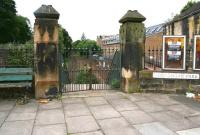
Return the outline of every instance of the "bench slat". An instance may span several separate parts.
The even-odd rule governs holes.
[[[33,73],[33,69],[31,68],[0,68],[0,74],[24,74],[22,73],[28,74],[26,73],[32,74]]]
[[[25,83],[0,83],[0,88],[12,88],[10,87],[15,88],[19,88],[28,87],[26,86],[31,87],[32,85],[32,83],[27,82]]]
[[[0,78],[0,82],[8,82],[23,81],[32,81],[33,78],[32,75],[1,75]]]

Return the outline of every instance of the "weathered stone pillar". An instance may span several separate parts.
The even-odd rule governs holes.
[[[139,88],[139,71],[142,69],[143,65],[144,46],[145,40],[145,28],[143,23],[141,23],[147,19],[136,10],[132,11],[130,10],[118,21],[123,24],[120,27],[120,41],[122,56],[121,54],[122,70],[122,85],[121,83],[122,89],[126,92],[133,92],[138,90]]]
[[[34,12],[35,18],[36,16],[34,27],[34,48],[35,68],[35,94],[36,98],[44,98],[46,93],[49,93],[49,91],[56,93],[57,90],[58,92],[59,86],[59,78],[58,57],[58,25],[59,13],[50,5],[42,5],[39,9]]]

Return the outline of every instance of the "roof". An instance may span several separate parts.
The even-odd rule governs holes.
[[[127,11],[127,12],[119,21],[120,23],[131,22],[142,22],[146,20],[146,18],[136,10],[132,11],[131,10]]]
[[[157,25],[151,26],[146,28],[146,36],[148,36],[162,32],[163,32],[163,28],[164,24],[159,24]]]
[[[42,5],[41,7],[34,12],[35,17],[38,18],[49,18],[58,19],[60,14],[51,6],[53,5]]]

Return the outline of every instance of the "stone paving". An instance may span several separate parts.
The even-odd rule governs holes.
[[[4,100],[0,100],[0,135],[200,135],[200,103],[187,99],[181,95],[151,94],[126,94],[121,92],[111,91],[89,91],[87,92],[77,92],[65,94],[61,100],[53,100],[46,104],[39,104],[36,100],[31,100],[28,104],[22,105],[16,105],[14,100],[12,101]]]

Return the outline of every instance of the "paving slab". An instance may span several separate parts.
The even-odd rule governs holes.
[[[90,107],[90,109],[96,119],[104,119],[109,118],[120,117],[120,115],[112,106],[108,105],[103,105],[101,106],[94,106]]]
[[[191,129],[180,131],[175,132],[179,135],[200,135],[200,128],[194,128],[192,129]]]
[[[151,116],[158,121],[162,122],[173,121],[184,119],[184,117],[178,113],[177,112],[169,111],[161,111],[163,112],[158,112],[150,113]]]
[[[74,135],[102,135],[104,134],[100,131],[96,131],[94,132],[83,133],[71,134]]]
[[[10,121],[25,120],[34,120],[36,116],[36,112],[30,113],[19,113],[21,112],[17,113],[11,112],[6,120],[6,121]]]
[[[177,112],[185,117],[187,117],[193,115],[200,114],[200,112],[195,110],[191,108],[181,104],[182,105],[176,105],[166,106],[167,109],[172,111]]]
[[[170,121],[164,122],[162,122],[163,124],[164,125],[169,129],[176,132],[177,131],[188,129],[195,128],[199,127],[199,125],[195,123],[193,123],[193,122],[189,120],[184,118],[185,119],[177,120]]]
[[[54,101],[51,101],[46,104],[39,104],[39,108],[40,110],[49,109],[55,109],[63,107],[62,106],[61,101],[57,100],[52,100]]]
[[[15,101],[11,101],[5,100],[1,101],[3,100],[0,100],[0,111],[10,111],[15,105]]]
[[[140,101],[144,101],[148,100],[145,96],[145,94],[139,93],[133,93],[135,94],[127,95],[127,98],[133,102]]]
[[[140,108],[146,112],[154,112],[163,111],[166,109],[152,101],[138,101],[140,102],[135,102],[135,104],[137,104]]]
[[[131,111],[125,111],[120,113],[131,123],[134,124],[138,124],[147,123],[155,121],[151,116],[144,112],[140,110],[135,110]]]
[[[67,135],[67,130],[65,124],[59,124],[55,125],[47,125],[39,126],[35,126],[33,130],[33,135],[46,135],[44,134],[51,135]]]
[[[7,111],[1,112],[0,113],[0,127],[1,125],[7,117],[9,113],[8,111],[6,112]]]
[[[119,99],[128,98],[126,97],[120,92],[115,92],[113,93],[109,93],[104,96],[107,100]]]
[[[32,100],[28,103],[23,105],[17,105],[13,108],[12,112],[19,113],[32,113],[37,112],[38,107],[38,103],[36,101]]]
[[[38,125],[43,125],[56,124],[60,124],[65,123],[63,110],[59,109],[54,109],[50,110],[42,110],[38,111],[38,113],[36,117],[36,121],[35,124]]]
[[[78,116],[91,115],[89,110],[86,105],[82,103],[77,103],[79,104],[65,104],[64,107],[65,114],[67,117]]]
[[[84,103],[84,100],[82,98],[78,98],[77,96],[77,98],[73,97],[65,97],[67,98],[63,98],[62,101],[64,104],[69,104],[80,103]]]
[[[157,98],[159,97],[152,99],[154,101],[158,104],[163,106],[176,105],[180,104],[180,102],[176,101],[175,100],[168,97],[166,98]]]
[[[95,120],[92,116],[82,116],[78,117],[74,117],[66,118],[66,120],[68,127],[68,132],[69,134],[76,133],[81,133],[85,132],[96,131],[100,129]]]
[[[133,103],[129,100],[127,99],[114,99],[116,100],[111,100],[110,102],[114,108],[118,111],[122,111],[135,110],[139,108]]]
[[[108,103],[105,98],[101,97],[87,97],[89,98],[85,98],[86,103],[90,106],[104,105],[108,104]]]
[[[143,135],[175,135],[177,134],[173,132],[169,129],[164,126],[160,123],[159,122],[155,122],[153,123],[149,123],[138,125],[134,125],[135,128],[139,130],[139,132]]]
[[[5,122],[0,129],[0,135],[31,135],[32,130],[34,121],[32,120],[28,120],[30,121],[21,121],[9,122]]]
[[[200,115],[195,115],[197,116],[191,116],[186,118],[188,119],[194,123],[195,123],[200,126]]]
[[[130,124],[122,117],[118,118],[113,118],[109,119],[99,120],[98,122],[103,130],[111,129],[115,129],[122,128],[130,126]]]
[[[143,135],[141,134],[140,134],[138,130],[137,130],[132,127],[124,127],[124,128],[110,129],[104,130],[105,135]]]

